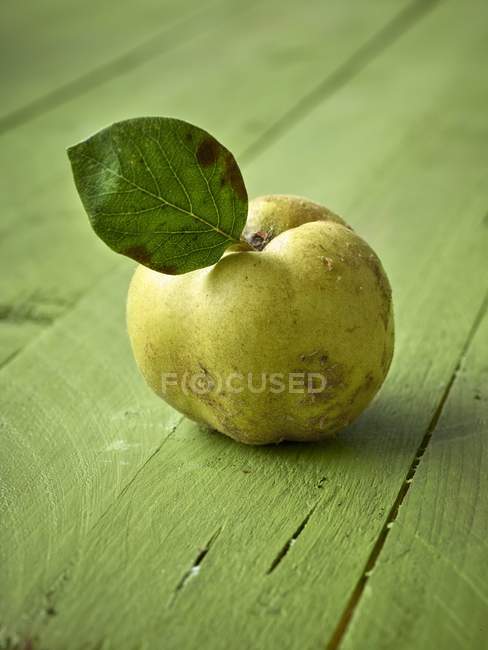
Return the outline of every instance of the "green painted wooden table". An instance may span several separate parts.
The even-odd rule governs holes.
[[[1,6],[0,219],[0,648],[32,650],[241,649],[443,650],[488,648],[488,317],[485,310],[488,270],[488,6],[484,0],[311,0],[305,3],[174,0],[130,2],[55,0],[10,2]],[[124,326],[125,294],[133,265],[109,252],[90,230],[73,186],[64,148],[109,123],[133,115],[173,115],[206,127],[238,155],[251,195],[278,192],[305,195],[341,213],[376,248],[393,285],[397,333],[395,361],[380,395],[357,422],[328,443],[251,448],[199,429],[151,395],[134,367]]]

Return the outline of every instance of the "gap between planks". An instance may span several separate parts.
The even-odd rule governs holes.
[[[0,372],[21,353],[31,345],[35,345],[37,337],[44,332],[56,322],[76,309],[81,300],[87,297],[93,291],[97,288],[98,284],[108,275],[112,275],[118,268],[117,260],[104,272],[95,277],[93,284],[86,291],[82,291],[71,300],[65,302],[65,310],[59,315],[51,317],[43,321],[31,317],[29,313],[22,315],[22,318],[17,318],[15,313],[13,319],[9,311],[4,315],[0,313],[0,326],[3,321],[9,322],[32,323],[36,323],[40,328],[38,334],[29,339],[20,347],[16,349],[9,355],[0,361]],[[33,306],[36,305],[34,300]]]
[[[241,154],[240,159],[245,163],[255,158],[282,136],[284,132],[296,124],[313,110],[316,106],[342,88],[346,83],[357,75],[377,57],[439,4],[440,0],[417,0],[402,10],[377,33],[368,40],[311,91],[306,94],[254,142],[249,145]]]
[[[385,524],[368,558],[362,574],[357,583],[327,646],[327,650],[338,650],[354,615],[371,574],[375,567],[386,542],[390,531],[398,516],[399,511],[406,497],[411,486],[417,470],[431,440],[451,390],[477,331],[482,321],[488,306],[488,293],[487,293],[477,313],[458,358],[454,369],[447,383],[424,435],[418,447],[405,479],[390,510]]]
[[[119,501],[127,492],[150,462],[157,456],[179,427],[185,417],[181,416],[178,420],[171,428],[169,432],[159,445],[149,456],[136,471],[121,490],[114,500],[90,528],[89,533],[95,530]],[[51,616],[56,615],[56,607],[54,603],[60,586],[64,583],[70,580],[71,570],[76,561],[74,557],[54,579],[44,596],[47,604],[45,610],[48,617],[46,624]],[[193,568],[200,565],[211,546],[223,528],[223,525],[214,534],[196,559],[192,567],[183,577],[175,591],[175,595],[184,585],[189,577],[194,574]],[[0,650],[4,647],[0,645]],[[16,650],[15,646],[12,650]]]
[[[169,440],[177,430],[181,423],[185,420],[185,416],[181,415],[180,417],[160,444],[148,457],[143,463],[135,472],[131,479],[126,484],[115,498],[108,508],[104,511],[93,525],[91,530],[95,529],[111,510],[126,493],[141,473],[146,467],[160,452],[163,447]]]
[[[215,5],[220,5],[220,3],[211,3],[209,7],[201,7],[194,12],[169,27],[162,30],[138,46],[111,60],[81,75],[72,81],[68,82],[6,115],[0,119],[0,136],[13,128],[20,126],[33,119],[77,97],[94,88],[143,64],[152,58],[170,50],[174,47],[180,45],[183,39],[181,35],[186,33],[191,34],[185,29],[193,23],[200,24],[201,15],[209,10],[213,10]]]
[[[401,11],[332,72],[323,79],[317,87],[297,101],[295,105],[280,118],[240,154],[239,159],[247,165],[282,137],[285,131],[306,117],[320,102],[330,98],[333,94],[352,79],[375,58],[391,46],[399,38],[423,18],[438,4],[441,0],[417,0]],[[82,76],[0,120],[0,136],[9,129],[24,123],[53,108],[62,104],[116,76],[120,75],[166,50],[154,47],[166,30],[150,39],[145,43],[120,57]],[[45,328],[49,327],[61,317],[71,312],[82,298],[86,297],[99,284],[97,279],[91,287],[79,295],[74,303],[59,317],[54,319]],[[25,349],[25,344],[0,363],[0,372]],[[201,14],[200,10],[185,21],[189,23]],[[34,336],[27,344],[31,344],[38,338]],[[108,273],[115,272],[113,267]]]
[[[366,66],[429,13],[441,0],[418,0],[399,13],[385,26],[332,72],[314,89],[305,95],[261,136],[244,150],[240,157],[248,164],[282,137],[286,130],[303,119],[321,102],[327,99],[361,72]],[[137,48],[63,86],[0,120],[0,134],[74,98],[116,76],[136,67],[162,51],[154,48],[164,31]],[[176,586],[170,606],[193,576],[197,575],[204,560],[223,529],[222,525],[213,534],[203,549],[199,551],[190,569],[185,572]],[[274,559],[265,575],[269,575],[276,570],[306,527],[318,504],[315,504]],[[96,527],[118,501],[127,491],[147,465],[152,461],[180,424],[180,420],[160,445],[145,461],[111,504],[95,523],[92,528]],[[429,428],[430,436],[425,436],[413,462],[407,480],[413,475],[426,446],[459,368],[460,360],[442,398],[433,426]],[[380,552],[389,530],[388,523],[394,518],[410,484],[405,482],[406,489],[402,489],[390,513],[388,521],[370,556],[374,564]],[[79,301],[96,288],[92,287],[79,296],[77,301],[66,310],[65,315],[74,309]],[[21,352],[22,347],[5,360],[0,369],[4,367]],[[462,360],[469,345],[468,341],[459,359]],[[371,569],[367,565],[363,577],[367,580],[366,572]],[[186,20],[190,22],[195,19],[195,14]],[[348,616],[343,631],[345,632],[350,616]],[[474,334],[474,327],[469,342]],[[362,592],[363,584],[357,600]]]
[[[406,477],[390,510],[385,524],[376,542],[368,559],[362,574],[328,645],[326,650],[337,650],[344,636],[370,576],[378,560],[392,526],[397,518],[400,508],[410,488],[419,465],[431,439],[457,376],[488,306],[488,292],[477,313],[458,358],[454,369],[444,390],[407,473]],[[212,546],[222,531],[225,525],[221,525],[212,535],[203,548],[199,550],[191,566],[182,576],[177,584],[167,607],[172,607],[180,593],[185,587],[190,579],[198,575],[202,564]],[[267,577],[274,572],[285,558],[304,530],[320,502],[320,500],[315,503],[290,537],[285,543],[271,563],[265,574]],[[181,423],[181,418],[160,446],[148,459],[125,488],[121,492],[116,501],[124,494],[142,470],[156,455]]]

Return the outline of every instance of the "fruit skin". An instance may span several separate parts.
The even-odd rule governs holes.
[[[171,405],[190,418],[247,444],[275,443],[285,440],[308,441],[326,438],[356,418],[370,402],[382,384],[390,366],[394,344],[394,328],[390,286],[380,261],[370,247],[341,219],[324,208],[299,197],[272,196],[256,198],[250,205],[246,237],[250,238],[254,232],[270,234],[269,242],[261,252],[228,252],[216,265],[178,276],[167,276],[139,265],[129,287],[127,311],[128,330],[136,361],[149,386]],[[252,392],[247,385],[247,373],[252,373],[254,385],[259,387],[262,374],[321,373],[328,383],[320,393],[292,392]],[[234,393],[223,388],[200,394],[188,390],[185,395],[180,383],[163,387],[162,373],[174,373],[180,379],[184,373],[201,375],[210,385],[234,372],[245,376],[242,393]]]
[[[286,195],[265,195],[253,199],[249,204],[248,215],[244,233],[247,239],[255,232],[262,231],[268,233],[273,237],[284,231],[301,225],[305,223],[316,221],[332,221],[347,226],[345,221],[327,208],[305,198]]]

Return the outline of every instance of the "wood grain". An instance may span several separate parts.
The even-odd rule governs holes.
[[[340,0],[324,4],[316,0],[309,5],[309,13],[292,3],[283,12],[281,3],[273,1],[235,9],[231,3],[211,29],[200,31],[171,51],[165,51],[139,67],[38,118],[0,137],[0,164],[4,170],[0,180],[2,219],[0,227],[0,306],[6,316],[0,320],[0,363],[18,352],[29,340],[77,302],[78,298],[119,261],[92,233],[75,192],[65,148],[111,122],[137,115],[173,115],[205,127],[238,155],[265,132],[268,126],[321,80],[328,77],[340,63],[393,19],[407,3],[392,4],[386,0],[357,5],[357,19],[351,26],[348,11]],[[64,282],[58,282],[61,268]],[[11,277],[12,266],[16,268],[15,277]]]
[[[385,52],[321,103],[290,124],[285,136],[245,167],[251,193],[285,191],[308,195],[343,213],[378,251],[393,282],[397,320],[397,352],[391,374],[379,398],[358,423],[329,444],[252,449],[194,427],[152,397],[135,374],[124,333],[123,302],[130,269],[122,266],[6,366],[0,374],[0,391],[3,408],[0,462],[3,469],[1,515],[5,528],[0,547],[1,583],[9,597],[0,604],[4,635],[52,648],[174,648],[323,648],[332,636],[386,522],[420,444],[456,368],[485,293],[487,228],[484,219],[488,203],[485,105],[488,92],[484,71],[487,43],[479,2],[469,10],[454,1],[440,4]],[[353,647],[363,647],[361,634]]]
[[[488,486],[488,455],[486,445],[488,414],[488,319],[485,314],[458,372],[441,416],[432,434],[432,438],[416,472],[409,491],[392,527],[379,559],[365,585],[364,594],[340,647],[345,650],[367,647],[382,648],[410,648],[427,649],[440,646],[446,650],[463,650],[467,648],[485,648],[488,635],[488,572],[487,568],[488,512],[486,501]]]
[[[191,39],[197,30],[201,30],[211,16],[215,22],[217,2],[178,2],[174,0],[145,0],[136,11],[133,3],[128,0],[118,2],[116,12],[110,0],[87,1],[82,3],[71,0],[27,0],[21,3],[3,2],[0,26],[0,77],[8,87],[8,92],[3,93],[0,109],[0,133],[27,121],[67,99],[79,95],[95,84],[133,66],[183,40]]]

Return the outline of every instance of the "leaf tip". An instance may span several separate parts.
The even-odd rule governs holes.
[[[68,157],[71,162],[73,162],[76,157],[78,149],[81,143],[76,143],[78,144],[71,145],[66,148],[66,152]]]

